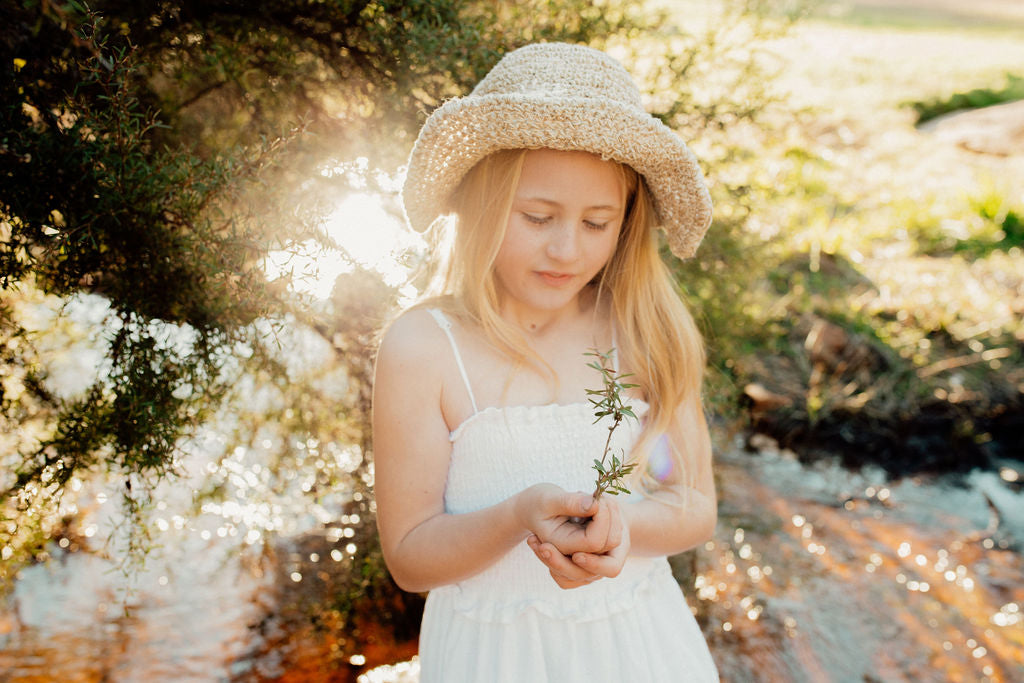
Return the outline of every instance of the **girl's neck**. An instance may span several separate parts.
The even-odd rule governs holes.
[[[512,302],[503,302],[499,313],[504,320],[519,329],[527,339],[542,339],[557,336],[558,332],[579,322],[582,316],[593,316],[595,312],[596,297],[593,287],[585,287],[576,298],[563,307],[549,310],[521,307]]]

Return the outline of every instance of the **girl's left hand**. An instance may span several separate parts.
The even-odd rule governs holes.
[[[613,501],[607,501],[612,515],[612,526],[621,529],[621,533],[616,535],[617,543],[596,553],[576,552],[569,556],[562,554],[552,543],[542,542],[535,534],[528,537],[527,542],[536,555],[548,568],[553,579],[563,589],[576,588],[606,577],[613,578],[619,575],[629,552],[630,544],[629,530],[617,503]]]

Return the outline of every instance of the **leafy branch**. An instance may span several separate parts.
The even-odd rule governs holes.
[[[583,354],[597,359],[586,364],[601,373],[603,388],[594,390],[586,390],[590,403],[594,406],[595,424],[607,416],[612,417],[612,422],[608,427],[608,434],[601,459],[595,459],[593,467],[598,475],[593,496],[596,501],[605,492],[614,495],[631,493],[623,482],[635,467],[635,463],[630,463],[611,452],[611,440],[615,431],[625,417],[637,418],[630,405],[623,401],[623,390],[637,387],[637,384],[625,383],[620,380],[630,377],[632,373],[616,374],[612,361],[615,349],[602,353],[595,348]],[[619,454],[625,456],[620,449]]]

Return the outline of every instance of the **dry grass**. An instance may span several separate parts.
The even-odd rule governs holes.
[[[771,241],[770,253],[751,260],[750,267],[766,264],[762,287],[750,287],[743,310],[755,311],[754,332],[744,351],[723,361],[739,381],[762,381],[793,396],[795,408],[776,425],[783,433],[814,429],[830,420],[869,430],[896,431],[899,420],[911,424],[929,410],[947,416],[951,434],[966,430],[965,448],[972,449],[1006,425],[986,422],[995,405],[1020,407],[1024,388],[1024,245],[1017,236],[998,242],[1007,213],[1024,216],[1024,147],[1004,144],[1002,153],[977,153],[970,137],[986,134],[986,126],[1024,127],[1017,105],[984,116],[954,114],[943,122],[941,131],[918,129],[910,101],[942,99],[974,88],[1003,88],[1008,74],[1023,74],[1024,33],[937,25],[933,14],[947,12],[946,2],[901,3],[919,13],[921,25],[868,25],[811,19],[797,24],[786,36],[770,42],[765,59],[778,73],[772,84],[784,103],[761,139],[751,145],[754,185],[775,190],[755,211],[749,226]],[[822,317],[842,325],[855,339],[866,340],[889,360],[865,382],[842,373],[826,378],[804,356],[803,323]],[[767,360],[788,358],[779,372]],[[995,3],[982,3],[986,11],[994,11]],[[730,210],[718,204],[719,217]]]
[[[805,130],[812,153],[825,162],[815,170],[843,210],[822,226],[790,226],[797,238],[810,230],[826,250],[845,254],[883,293],[872,305],[877,309],[906,307],[935,315],[935,308],[964,320],[964,337],[1008,331],[1024,343],[1024,331],[1019,322],[1024,312],[1024,254],[1019,248],[972,259],[921,256],[920,230],[929,229],[956,237],[968,236],[987,227],[976,205],[986,197],[1002,197],[1006,206],[1020,210],[1024,203],[1024,148],[1005,156],[971,152],[953,135],[938,136],[917,130],[906,101],[944,96],[977,87],[998,87],[1007,74],[1024,66],[1024,33],[1014,38],[951,32],[853,28],[810,22],[774,45],[784,68],[779,83],[792,107],[812,107],[811,127]]]

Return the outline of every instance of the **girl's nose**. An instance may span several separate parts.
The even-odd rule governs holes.
[[[576,230],[572,224],[562,221],[551,230],[550,237],[547,247],[547,255],[554,260],[565,262],[573,261],[577,258],[579,251],[579,237]]]

